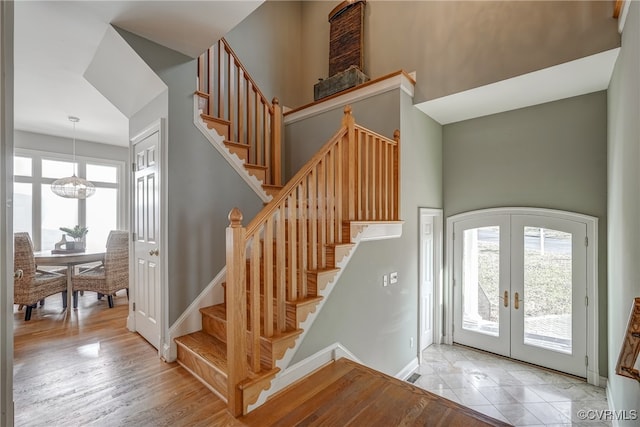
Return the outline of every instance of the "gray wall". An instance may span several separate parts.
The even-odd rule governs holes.
[[[357,123],[390,137],[395,129],[401,129],[401,217],[404,221],[402,237],[395,239],[362,243],[354,254],[291,362],[299,361],[338,341],[351,351],[366,364],[389,374],[396,374],[417,356],[418,318],[418,256],[419,252],[418,207],[441,207],[441,127],[413,107],[410,97],[398,89],[353,104],[353,113]],[[342,114],[342,107],[287,127],[287,150],[295,161],[291,163],[295,172],[300,165],[298,159],[311,156],[338,128]],[[382,275],[398,271],[399,283],[386,287],[382,287]],[[415,344],[413,348],[408,345],[411,337]]]
[[[562,63],[619,46],[619,36],[616,29],[617,21],[611,17],[613,7],[610,1],[411,1],[369,1],[366,6],[364,43],[365,71],[372,79],[401,69],[417,72],[416,102],[425,101]],[[316,1],[304,1],[303,6],[303,90],[307,103],[313,99],[313,86],[319,78],[326,78],[328,73],[329,13],[338,2]]]
[[[608,94],[609,107],[608,188],[608,205],[609,213],[608,244],[609,248],[608,327],[609,345],[608,386],[612,399],[611,403],[616,410],[640,409],[640,384],[636,381],[615,374],[615,368],[626,328],[633,298],[640,297],[640,216],[640,170],[638,166],[640,155],[640,4],[632,1],[623,34],[622,48],[615,67]],[[637,425],[637,421],[632,421],[622,425]]]
[[[590,94],[448,125],[443,128],[443,155],[445,216],[449,216],[463,212],[493,207],[522,206],[556,209],[586,214],[599,218],[598,274],[600,331],[599,368],[601,376],[606,376],[607,356],[606,344],[607,254],[606,158],[607,116],[606,91]]]
[[[245,225],[262,208],[262,201],[193,124],[193,94],[195,90],[196,61],[179,53],[122,30],[118,30],[123,37],[168,86],[168,97],[160,96],[145,109],[137,114],[133,121],[141,130],[159,118],[158,115],[166,114],[168,134],[167,141],[167,186],[168,210],[165,214],[168,225],[168,239],[166,246],[168,252],[169,326],[173,323],[221,270],[225,264],[225,229],[228,225],[228,213],[235,206],[243,212]]]
[[[293,1],[266,1],[256,10],[225,36],[230,45],[266,97],[271,103],[272,97],[278,97],[282,105],[293,107],[301,105],[303,101],[301,89],[301,45],[303,30],[301,24],[301,2]]]

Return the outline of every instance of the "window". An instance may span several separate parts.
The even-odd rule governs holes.
[[[14,232],[24,231],[30,234],[36,250],[44,250],[53,249],[55,243],[59,241],[63,233],[58,228],[63,227],[72,227],[77,224],[88,227],[87,242],[88,247],[104,248],[110,230],[120,228],[124,216],[122,211],[123,201],[123,163],[114,161],[76,158],[76,166],[79,176],[84,176],[96,186],[97,192],[87,200],[67,199],[55,195],[50,188],[53,181],[73,174],[74,166],[72,160],[56,154],[18,150],[14,160]]]

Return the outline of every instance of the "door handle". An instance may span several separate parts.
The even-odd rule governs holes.
[[[505,289],[503,297],[503,301],[504,307],[508,307],[509,302],[508,291],[506,290]]]
[[[153,249],[149,251],[149,255],[154,256],[154,255],[158,256],[159,254],[159,249],[157,248],[155,249]]]
[[[519,304],[520,300],[519,299],[519,295],[517,291],[514,295],[514,307],[516,310],[519,309]]]
[[[23,273],[24,274],[22,269],[19,269],[14,272],[14,279],[20,279],[23,277]]]

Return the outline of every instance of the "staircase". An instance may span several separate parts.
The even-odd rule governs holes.
[[[372,222],[397,222],[399,218],[399,164],[400,144],[398,131],[389,139],[357,125],[347,105],[340,129],[289,182],[272,193],[272,199],[245,228],[242,224],[242,213],[234,208],[229,215],[230,224],[226,232],[226,279],[223,303],[201,309],[202,330],[176,338],[178,362],[227,403],[234,417],[246,414],[249,408],[269,386],[280,370],[276,365],[289,349],[294,349],[304,331],[301,326],[318,307],[324,296],[324,290],[339,276],[341,261],[355,249],[353,230]],[[258,159],[258,150],[242,146],[243,142],[225,142],[226,146],[249,159]],[[277,186],[278,167],[271,162],[263,165],[265,186]],[[223,119],[208,119],[225,136],[245,134],[230,122],[223,127]]]
[[[238,157],[247,173],[257,179],[267,196],[274,197],[282,187],[281,146],[282,111],[277,98],[273,99],[271,103],[265,97],[224,38],[198,58],[198,88],[194,94],[199,98],[198,108],[201,112],[199,117],[207,127],[223,137],[222,145],[230,154]]]

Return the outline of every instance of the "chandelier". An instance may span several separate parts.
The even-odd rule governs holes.
[[[73,176],[59,179],[53,182],[50,189],[57,195],[66,198],[85,199],[93,195],[96,190],[95,186],[90,182],[82,178],[76,177],[75,134],[76,123],[80,120],[78,117],[70,116],[68,118],[73,124]]]

